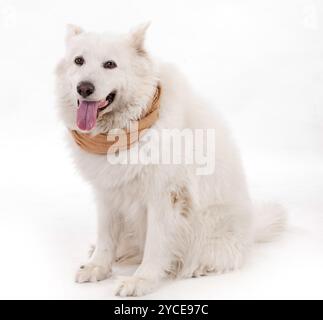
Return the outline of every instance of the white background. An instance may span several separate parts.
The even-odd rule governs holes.
[[[126,1],[17,1],[1,0],[0,5],[0,269],[1,278],[0,298],[18,298],[113,299],[114,278],[98,284],[77,285],[73,283],[74,273],[85,258],[87,250],[95,234],[95,210],[90,188],[79,177],[65,148],[64,129],[55,113],[53,75],[55,65],[64,52],[65,23],[79,24],[88,30],[125,32],[134,25],[151,19],[152,25],[147,38],[147,46],[154,55],[175,63],[184,71],[199,92],[221,110],[229,122],[240,145],[253,197],[257,200],[272,200],[281,202],[288,208],[290,219],[289,228],[282,238],[270,244],[256,246],[241,271],[223,276],[172,282],[146,298],[208,299],[245,298],[323,298],[323,147],[323,2],[319,0],[272,0]],[[117,269],[115,274],[130,274],[135,268]]]

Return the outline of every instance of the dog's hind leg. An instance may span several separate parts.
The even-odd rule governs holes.
[[[135,242],[137,242],[133,235],[124,235],[124,234],[120,236],[120,242],[118,245],[116,256],[116,263],[121,264],[139,264],[142,260],[142,256],[141,251],[139,245]]]
[[[220,274],[235,270],[241,267],[247,252],[252,242],[251,223],[251,212],[249,206],[231,206],[220,205],[213,206],[204,211],[202,215],[201,227],[192,251],[194,253],[188,260],[183,270],[182,277],[196,277],[203,276],[212,272]]]

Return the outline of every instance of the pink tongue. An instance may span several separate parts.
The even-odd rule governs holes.
[[[96,123],[98,110],[101,104],[100,100],[99,102],[93,101],[81,101],[79,107],[77,111],[77,124],[78,128],[84,131],[89,131],[93,129],[95,127]]]

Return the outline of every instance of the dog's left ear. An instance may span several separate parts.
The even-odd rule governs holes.
[[[138,54],[143,55],[146,53],[144,46],[146,32],[149,27],[151,23],[149,22],[142,24],[133,29],[130,33],[130,38],[131,44],[136,50]]]

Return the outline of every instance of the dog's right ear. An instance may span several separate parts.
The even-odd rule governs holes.
[[[67,43],[74,37],[79,35],[85,31],[80,27],[75,25],[69,24],[67,25],[66,34],[66,43]]]

